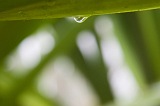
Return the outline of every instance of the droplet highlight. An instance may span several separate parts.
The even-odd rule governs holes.
[[[78,23],[82,23],[89,17],[76,16],[78,17],[74,17],[74,20]]]

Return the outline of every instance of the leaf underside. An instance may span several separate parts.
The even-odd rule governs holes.
[[[22,1],[17,0],[11,1],[13,0],[0,0],[0,21],[13,20],[22,20],[39,19],[58,18],[66,17],[79,16],[86,16],[97,15],[106,14],[121,13],[126,12],[139,11],[152,9],[156,9],[160,7],[160,0],[100,0],[102,1],[96,0],[31,0],[20,0]]]

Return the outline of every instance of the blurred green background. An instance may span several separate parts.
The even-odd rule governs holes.
[[[79,24],[74,21],[73,17],[69,18],[55,19],[46,20],[14,21],[0,22],[0,106],[159,106],[160,104],[160,23],[160,10],[153,10],[151,11],[106,15],[89,17],[85,22]]]

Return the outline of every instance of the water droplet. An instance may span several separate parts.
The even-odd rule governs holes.
[[[78,16],[76,17],[74,17],[74,19],[77,23],[81,23],[85,21],[88,17]]]

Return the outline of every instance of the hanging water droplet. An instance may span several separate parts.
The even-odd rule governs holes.
[[[88,17],[78,16],[76,17],[74,17],[74,19],[77,23],[81,23],[85,21]]]

